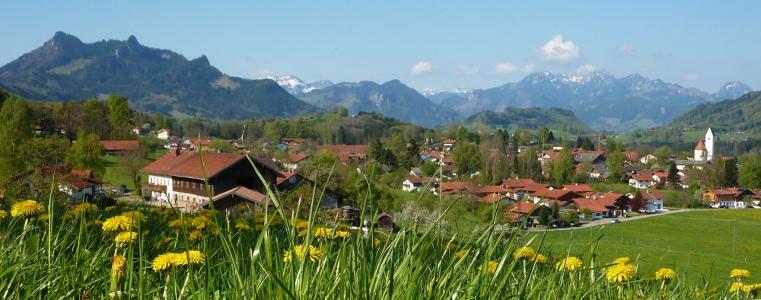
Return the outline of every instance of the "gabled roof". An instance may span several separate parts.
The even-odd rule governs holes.
[[[537,183],[532,179],[519,179],[515,178],[517,179],[503,179],[502,184],[504,186],[507,188],[521,188],[532,185],[536,185]]]
[[[511,212],[521,214],[528,214],[532,212],[538,205],[531,202],[524,201],[522,202],[518,202],[512,205],[509,210]]]
[[[569,195],[570,194],[574,194],[574,192],[566,190],[556,189],[551,189],[546,188],[538,190],[532,194],[534,195],[532,196],[539,197],[554,200],[559,200],[564,197]]]
[[[642,199],[646,201],[653,200],[664,200],[663,195],[657,192],[644,192],[646,193],[642,193]]]
[[[703,139],[700,139],[695,148],[695,150],[706,150],[706,147]]]
[[[147,173],[158,175],[184,177],[198,179],[204,179],[204,175],[202,171],[201,157],[200,152],[192,151],[180,151],[178,155],[176,151],[170,151],[142,169]],[[204,153],[204,165],[206,172],[206,177],[211,178],[240,161],[245,159],[245,155],[237,153]]]
[[[486,186],[482,186],[478,188],[477,193],[505,193],[509,191],[501,185],[488,185]]]
[[[480,201],[488,203],[490,204],[501,201],[506,199],[510,199],[509,197],[503,194],[495,193],[491,193],[484,196],[480,197]]]
[[[294,153],[288,155],[288,161],[291,163],[297,163],[307,158],[308,156],[308,155],[300,153]]]
[[[214,202],[232,195],[240,197],[246,200],[263,206],[270,205],[270,201],[267,196],[259,192],[249,189],[245,187],[238,186],[215,196],[212,199]],[[204,205],[205,207],[208,203]]]
[[[611,193],[597,193],[586,199],[590,199],[598,201],[602,203],[603,205],[608,206],[616,206],[616,204],[619,200],[624,199],[628,199],[625,194]]]
[[[609,210],[603,202],[594,199],[582,198],[574,198],[572,201],[579,210],[587,209],[593,212],[605,212]]]
[[[468,182],[462,182],[457,181],[453,182],[444,182],[440,183],[440,190],[443,191],[460,191],[472,189],[472,184]]]
[[[561,188],[564,190],[580,193],[586,193],[593,192],[593,190],[591,186],[587,184],[571,184],[569,185],[565,185]]]
[[[140,147],[138,140],[104,140],[99,142],[103,150],[107,152],[114,151],[137,151]]]

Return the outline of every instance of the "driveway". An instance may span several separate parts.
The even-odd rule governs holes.
[[[697,209],[684,209],[680,208],[678,209],[670,209],[670,210],[654,214],[642,214],[642,215],[625,218],[618,218],[619,221],[624,222],[632,221],[647,218],[661,216],[671,214],[699,210]],[[604,225],[608,224],[615,225],[610,223],[613,218],[604,218],[604,219],[586,222],[582,226],[578,227],[559,228],[555,229],[551,229],[551,231],[557,231],[568,230],[581,229],[591,227]],[[535,232],[539,232],[546,230],[543,228],[531,228],[526,231]]]

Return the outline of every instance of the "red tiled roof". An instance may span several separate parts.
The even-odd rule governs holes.
[[[572,200],[573,202],[579,210],[587,209],[593,212],[605,212],[609,210],[604,203],[598,200],[593,199],[581,198],[576,198]]]
[[[482,186],[478,188],[477,192],[480,193],[505,193],[509,190],[500,185],[489,185],[487,186]]]
[[[518,202],[514,204],[513,204],[509,211],[514,213],[523,214],[528,214],[532,212],[537,205],[531,202]]]
[[[183,177],[198,179],[204,179],[202,170],[200,153],[193,151],[182,151],[177,156],[175,151],[170,151],[142,169],[147,173]],[[204,164],[206,171],[206,177],[211,178],[241,160],[245,159],[244,155],[236,153],[204,153]]]
[[[706,150],[706,147],[703,139],[701,139],[697,144],[695,148],[695,150]]]
[[[625,151],[624,153],[629,161],[636,161],[640,159],[640,154],[636,151]]]
[[[92,170],[88,169],[82,169],[72,168],[70,173],[74,175],[75,175],[86,178],[90,178],[94,175],[93,174]]]
[[[510,198],[502,194],[496,193],[491,193],[484,196],[480,197],[480,201],[488,203],[490,204],[501,201],[505,199],[506,199]]]
[[[572,191],[558,189],[554,189],[550,190],[550,189],[545,188],[543,189],[537,190],[537,191],[533,193],[533,196],[550,199],[554,200],[558,200],[567,195],[573,193]]]
[[[579,193],[584,193],[593,192],[593,190],[591,186],[587,184],[572,184],[570,185],[565,185],[561,188],[564,190],[571,191]]]
[[[293,153],[295,154],[290,154],[288,155],[288,159],[290,162],[291,163],[297,163],[307,158],[308,156],[308,155],[300,153]]]
[[[134,151],[138,150],[140,146],[138,140],[105,140],[99,142],[103,150],[107,152],[118,151]]]
[[[642,193],[642,198],[647,201],[647,200],[656,199],[662,200],[664,199],[662,195],[662,194],[655,192],[644,192],[646,193]]]
[[[589,199],[595,200],[600,202],[607,206],[615,206],[617,201],[623,198],[626,198],[626,196],[622,194],[614,193],[600,193],[594,195],[590,198]]]
[[[468,182],[442,182],[440,185],[440,190],[443,191],[462,191],[467,189],[471,189],[472,184]]]
[[[522,188],[528,186],[538,184],[532,179],[503,179],[502,184],[504,186],[507,188],[514,188],[518,187]]]
[[[638,181],[652,181],[654,180],[652,176],[653,175],[645,174],[638,174],[634,176],[634,179]]]

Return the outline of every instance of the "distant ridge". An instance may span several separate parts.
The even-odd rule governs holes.
[[[189,60],[174,51],[143,47],[133,35],[125,41],[115,40],[105,40],[92,43],[84,43],[75,36],[58,31],[53,38],[34,50],[0,68],[0,84],[12,92],[27,98],[42,100],[63,100],[97,98],[109,94],[118,94],[128,97],[131,105],[139,110],[161,112],[179,116],[190,116],[195,115],[218,119],[272,117],[282,117],[317,112],[319,109],[300,100],[291,95],[272,80],[252,80],[229,76],[210,65],[208,58],[204,56]]]

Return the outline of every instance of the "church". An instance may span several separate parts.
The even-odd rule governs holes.
[[[697,161],[706,162],[712,161],[714,156],[714,136],[710,127],[706,133],[703,139],[698,142],[694,150],[694,155],[693,160]]]

